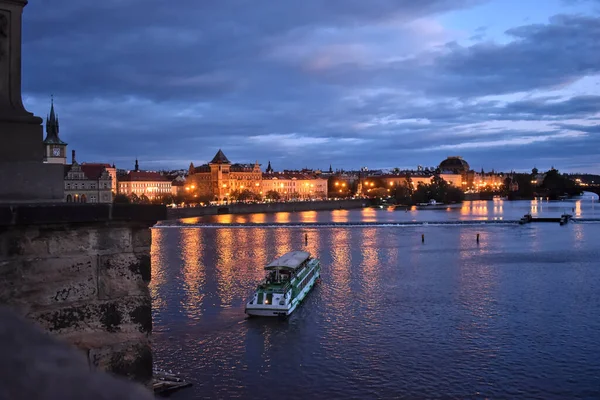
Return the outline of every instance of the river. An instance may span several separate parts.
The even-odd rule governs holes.
[[[180,374],[194,385],[171,396],[175,399],[215,398],[282,399],[326,398],[363,399],[386,398],[600,398],[600,250],[599,204],[580,202],[513,202],[501,201],[471,202],[450,209],[399,211],[374,209],[246,215],[223,215],[163,223],[153,230],[152,262],[153,340],[155,363]],[[289,319],[245,318],[244,302],[263,275],[263,266],[278,254],[305,248],[322,261],[322,280]],[[557,223],[516,224],[523,214],[558,217],[566,210],[578,219],[562,227]]]

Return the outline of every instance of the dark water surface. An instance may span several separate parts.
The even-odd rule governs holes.
[[[327,222],[342,215],[375,215],[374,226],[298,227],[168,227],[153,229],[153,277],[151,288],[154,304],[154,351],[157,365],[180,373],[195,385],[171,396],[175,399],[212,398],[293,399],[311,398],[360,399],[389,398],[600,398],[600,223],[543,224],[504,224],[377,226],[377,222],[389,222],[387,210],[310,213],[316,222]],[[244,318],[243,303],[263,274],[263,266],[272,258],[287,251],[306,248],[322,260],[322,282],[311,292],[302,306],[287,320]],[[292,218],[284,213],[265,216],[265,223]],[[590,216],[592,210],[580,205],[580,214]],[[304,233],[308,233],[308,246],[304,246]],[[436,221],[434,217],[422,216],[423,220]]]

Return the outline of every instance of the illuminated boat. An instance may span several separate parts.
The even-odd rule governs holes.
[[[317,281],[320,275],[320,261],[312,257],[308,251],[292,251],[275,259],[266,266],[267,276],[259,285],[245,307],[245,313],[251,316],[289,316],[304,299]]]

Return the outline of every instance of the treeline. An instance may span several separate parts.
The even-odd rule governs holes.
[[[514,174],[513,179],[518,185],[518,190],[514,191],[510,191],[510,177],[505,183],[503,190],[504,194],[511,200],[522,199],[532,199],[536,197],[543,197],[552,200],[556,200],[560,198],[576,196],[582,194],[582,189],[572,177],[566,174],[561,174],[555,169],[551,169],[544,174],[541,179],[536,170],[529,174]]]
[[[433,200],[439,203],[450,204],[460,202],[464,200],[464,192],[460,189],[450,184],[438,176],[434,176],[430,184],[426,184],[420,183],[415,187],[410,177],[406,177],[405,181],[391,188],[387,189],[381,185],[367,192],[368,196],[374,198],[393,198],[396,204],[408,205],[412,205],[420,203],[427,203]]]

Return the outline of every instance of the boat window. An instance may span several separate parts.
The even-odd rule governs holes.
[[[261,291],[259,294],[258,292],[257,304],[263,304],[263,297],[264,295]]]
[[[266,297],[266,301],[265,304],[270,304],[268,305],[272,304],[273,293],[267,293]]]

